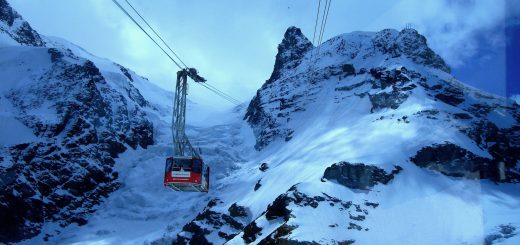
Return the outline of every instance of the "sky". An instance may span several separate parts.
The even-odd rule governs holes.
[[[277,49],[288,26],[298,26],[307,37],[312,37],[318,1],[282,0],[249,1],[243,0],[223,0],[219,1],[205,0],[188,1],[180,0],[129,0],[161,35],[188,66],[194,67],[214,86],[241,101],[249,101],[272,72]],[[333,0],[324,35],[324,41],[339,34],[355,31],[379,31],[386,28],[401,29],[410,24],[428,39],[428,43],[432,49],[444,58],[451,67],[456,78],[472,86],[503,96],[520,92],[517,68],[519,49],[518,45],[520,2],[513,0]],[[165,89],[173,90],[178,68],[109,0],[7,0],[40,34],[65,38],[98,56],[110,59],[129,68]],[[199,86],[191,85],[188,97],[197,103],[222,108],[234,106]],[[125,0],[117,0],[123,4]]]

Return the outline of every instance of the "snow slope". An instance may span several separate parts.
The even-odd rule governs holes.
[[[427,47],[426,40],[414,30],[385,30],[375,33],[356,32],[335,37],[321,45],[319,55],[297,28],[289,28],[279,48],[272,77],[260,88],[244,116],[255,132],[257,153],[236,172],[222,181],[230,187],[187,224],[175,239],[175,243],[223,243],[230,239],[229,244],[251,243],[314,242],[321,244],[347,243],[372,244],[389,243],[454,244],[465,243],[472,244],[503,239],[492,234],[501,226],[518,227],[520,218],[518,191],[518,107],[509,105],[506,99],[487,94],[464,85],[451,76],[445,63]],[[338,178],[326,173],[333,163],[348,162],[342,172]],[[388,181],[381,177],[382,173],[367,166],[375,166],[388,174],[398,166],[403,169]],[[373,182],[368,189],[354,185],[344,186],[341,181],[360,183]],[[232,204],[242,207],[247,215],[233,216]],[[504,178],[497,176],[499,161],[505,162]],[[267,163],[269,167],[265,172],[259,169],[260,163]],[[347,173],[349,178],[340,180]],[[505,182],[497,186],[494,182]],[[486,135],[493,131],[494,136]],[[370,175],[374,171],[380,174]]]

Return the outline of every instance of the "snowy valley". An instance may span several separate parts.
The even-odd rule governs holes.
[[[164,159],[172,154],[171,120],[173,93],[162,89],[130,70],[109,60],[100,58],[63,39],[40,35],[4,0],[0,0],[0,144],[0,243],[43,244],[416,244],[520,244],[520,108],[517,102],[472,88],[452,76],[445,61],[428,47],[426,38],[413,29],[347,33],[333,38],[315,48],[297,27],[288,28],[279,46],[272,74],[251,100],[228,111],[213,111],[194,102],[188,104],[187,134],[212,169],[209,193],[178,193],[163,187]]]

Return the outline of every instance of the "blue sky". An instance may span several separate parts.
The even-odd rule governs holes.
[[[306,36],[312,36],[317,5],[317,1],[281,0],[258,1],[232,0],[213,1],[209,0],[186,1],[174,0],[130,0],[162,35],[187,64],[196,68],[213,85],[242,101],[248,101],[269,76],[273,68],[277,47],[287,27],[292,26],[300,27]],[[518,38],[519,28],[518,13],[520,3],[514,0],[370,0],[363,1],[351,0],[333,0],[324,37],[324,41],[338,34],[354,31],[378,31],[385,28],[401,29],[409,22],[427,38],[430,46],[446,60],[459,80],[492,93],[503,95],[514,90],[518,92],[519,76],[516,67],[518,63]],[[172,90],[177,69],[145,35],[119,11],[110,0],[8,0],[11,4],[39,32],[45,35],[62,37],[81,46],[95,55],[108,58],[130,68],[164,88]],[[196,102],[226,107],[232,106],[199,86],[191,86],[189,97]]]

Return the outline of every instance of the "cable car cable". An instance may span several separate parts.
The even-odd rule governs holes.
[[[161,41],[174,55],[185,67],[185,68],[189,68],[188,67],[182,60],[172,49],[164,40],[155,30],[146,20],[133,6],[128,0],[125,0],[125,1],[132,9],[143,21],[152,31]]]
[[[206,85],[214,89],[220,93],[224,95],[232,100],[237,101],[235,102],[240,103],[240,101],[234,98],[222,91],[210,84],[206,83]]]
[[[328,0],[328,5],[326,5],[326,13],[324,21],[322,24],[322,27],[319,40],[320,45],[321,45],[323,36],[325,29],[328,18],[329,11],[330,9],[330,5],[332,0]],[[322,20],[323,22],[323,19]]]
[[[161,49],[175,64],[179,69],[183,69],[181,65],[173,59],[173,57],[153,38],[151,36],[119,3],[115,0],[111,1],[128,17]],[[180,58],[166,43],[162,37],[156,32],[131,4],[126,0],[125,0],[128,4],[136,13],[146,24],[154,33],[179,60],[186,68],[188,68],[184,62]],[[232,103],[239,105],[240,101],[223,92],[219,90],[213,86],[210,85],[213,89],[207,86],[202,86],[223,98]]]
[[[140,28],[160,49],[177,65],[180,69],[183,69],[166,51],[154,40],[134,18],[115,0],[112,0],[119,8],[121,10]]]
[[[240,103],[239,101],[229,97],[226,97],[226,94],[221,94],[224,92],[219,91],[207,86],[209,84],[203,83],[196,83],[219,95],[224,99],[236,105],[240,105]]]
[[[316,16],[315,25],[314,30],[313,39],[312,43],[315,44],[315,40],[317,25],[319,17],[319,12],[321,4],[321,0],[319,0],[318,8]]]
[[[318,56],[321,48],[322,40],[322,39],[326,25],[327,20],[330,7],[331,0],[326,0],[325,7],[323,14],[321,26],[320,31],[320,36],[318,40],[318,43],[317,54]]]

